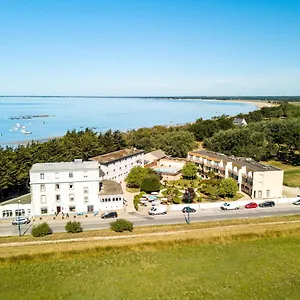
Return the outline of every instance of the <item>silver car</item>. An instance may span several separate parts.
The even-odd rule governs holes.
[[[28,224],[31,222],[29,218],[23,217],[20,217],[16,218],[16,219],[12,221],[12,225],[16,225],[21,224],[19,225]]]

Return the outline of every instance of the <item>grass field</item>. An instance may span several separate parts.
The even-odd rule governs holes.
[[[0,265],[1,283],[1,299],[8,299],[66,299],[207,299],[211,300],[216,299],[273,299],[299,299],[300,287],[300,233],[290,236],[249,240],[200,244],[195,240],[188,240],[162,244],[134,246],[131,250],[120,248],[112,248],[105,251],[98,250],[76,253],[65,258],[33,261],[7,263]]]
[[[277,167],[283,170],[284,170],[284,185],[291,187],[299,187],[300,185],[300,166],[294,166],[283,164],[277,161],[269,161],[265,163],[268,164],[272,166]]]

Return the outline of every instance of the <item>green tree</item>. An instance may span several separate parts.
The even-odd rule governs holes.
[[[156,148],[159,148],[165,151],[165,153],[173,157],[186,157],[188,152],[196,147],[195,139],[194,135],[190,132],[182,130],[181,130],[173,132],[169,132],[159,137],[156,142]]]
[[[235,180],[231,178],[228,178],[221,180],[219,187],[219,195],[220,195],[232,198],[233,197],[235,196],[238,190],[238,186]]]
[[[140,188],[143,180],[148,174],[148,170],[145,168],[139,166],[135,166],[137,167],[132,168],[127,177],[125,180],[128,187],[131,187]]]
[[[186,189],[184,195],[183,193],[182,201],[185,203],[192,203],[196,196],[195,190],[194,189],[189,187],[189,188]]]
[[[182,169],[182,174],[184,178],[188,179],[192,179],[196,178],[198,169],[196,165],[194,163],[190,162],[186,163]]]
[[[142,190],[148,193],[152,192],[156,192],[160,190],[160,183],[159,178],[158,176],[154,174],[150,174],[145,177],[144,178],[141,183],[141,186],[140,186]]]

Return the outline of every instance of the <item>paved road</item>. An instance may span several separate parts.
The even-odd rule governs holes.
[[[231,219],[242,218],[254,218],[270,216],[291,215],[296,214],[300,214],[300,207],[289,204],[279,205],[272,208],[243,209],[231,211],[222,211],[218,209],[197,211],[196,213],[190,214],[191,222],[200,222]],[[171,211],[167,215],[159,216],[151,216],[135,213],[124,213],[120,214],[120,217],[125,218],[133,222],[135,226],[148,226],[152,225],[175,224],[185,223],[185,215],[180,211]],[[102,220],[98,215],[97,217],[81,218],[75,219],[82,223],[83,230],[92,230],[109,228],[109,224],[113,220]],[[11,225],[11,221],[10,221],[0,223],[0,236],[5,236],[18,235],[18,227]],[[47,221],[55,233],[56,232],[65,232],[64,226],[68,220],[51,220],[53,219]],[[32,224],[28,225],[22,225],[21,230],[22,234],[30,234]],[[35,221],[36,224],[44,221]]]

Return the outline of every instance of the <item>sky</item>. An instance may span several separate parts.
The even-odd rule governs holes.
[[[24,0],[0,0],[0,95],[89,95],[112,96],[190,96],[205,95],[209,96],[276,95],[300,95],[300,0],[294,0],[169,0]]]

